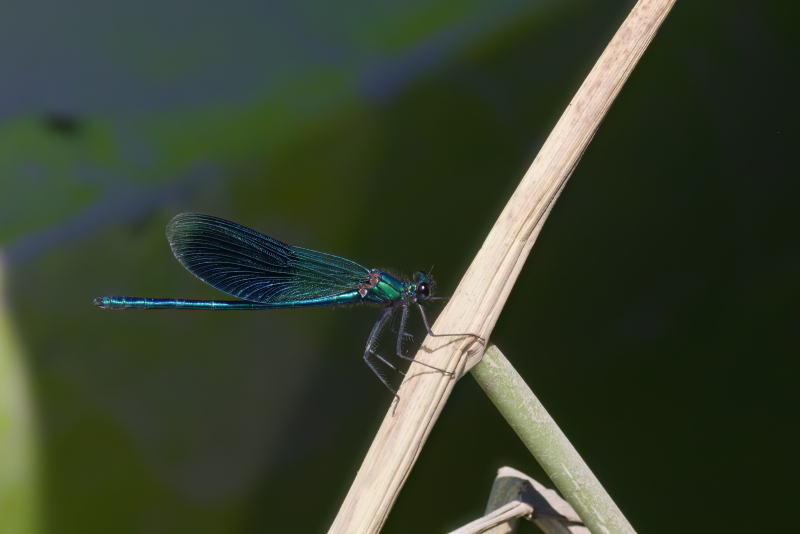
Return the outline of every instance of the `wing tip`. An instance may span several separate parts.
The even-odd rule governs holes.
[[[167,223],[166,230],[166,236],[171,247],[174,245],[177,235],[185,231],[185,227],[193,221],[196,222],[204,221],[210,219],[216,219],[215,217],[198,212],[184,212],[176,215]]]

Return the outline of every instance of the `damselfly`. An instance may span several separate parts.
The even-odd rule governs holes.
[[[433,334],[421,303],[435,299],[433,279],[424,271],[417,271],[410,280],[403,280],[379,269],[369,269],[344,258],[289,245],[225,219],[198,213],[184,213],[176,216],[167,224],[167,238],[173,253],[180,263],[197,277],[215,288],[242,300],[236,301],[194,300],[112,296],[94,299],[94,304],[105,309],[184,309],[207,310],[254,310],[371,303],[382,305],[382,310],[369,336],[363,357],[365,361],[386,387],[397,397],[396,391],[372,361],[373,356],[396,371],[395,366],[376,351],[377,336],[395,314],[399,314],[396,350],[397,356],[442,372],[447,372],[402,354],[402,338],[411,336],[405,332],[409,306],[418,305],[427,333],[432,336],[468,336],[481,339],[473,334]]]

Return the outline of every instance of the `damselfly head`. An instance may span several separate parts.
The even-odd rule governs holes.
[[[432,278],[426,273],[422,271],[418,271],[413,274],[414,285],[415,301],[425,301],[433,295],[434,291],[434,286]]]

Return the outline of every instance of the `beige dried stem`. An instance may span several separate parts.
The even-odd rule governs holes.
[[[470,332],[488,339],[517,277],[552,207],[619,91],[673,5],[674,0],[639,0],[615,35],[565,111],[498,219],[449,303],[433,326],[433,331],[439,333]],[[423,366],[412,364],[399,392],[400,400],[397,406],[390,408],[352,485],[329,532],[345,534],[379,532],[424,443],[456,382],[451,377]],[[458,378],[480,360],[485,345],[473,338],[427,337],[416,357],[419,361],[455,372]]]

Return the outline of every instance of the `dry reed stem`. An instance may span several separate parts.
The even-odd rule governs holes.
[[[438,333],[471,332],[488,339],[517,277],[552,207],[616,96],[673,5],[675,0],[639,0],[609,44],[565,111],[501,214],[447,306],[432,327]],[[338,534],[375,533],[380,530],[428,435],[456,382],[450,377],[420,365],[412,364],[399,392],[401,401],[388,412],[329,532]],[[473,338],[427,337],[416,357],[421,361],[454,372],[459,377],[480,360],[484,345]]]

